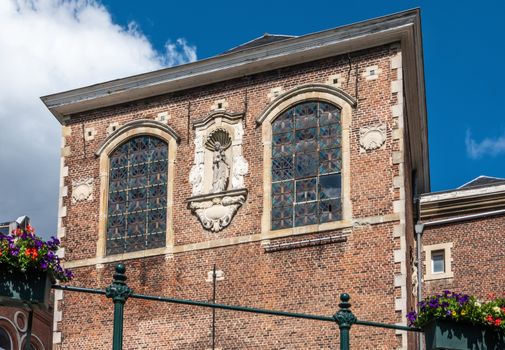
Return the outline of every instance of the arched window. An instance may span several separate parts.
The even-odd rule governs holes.
[[[0,350],[8,350],[13,349],[13,344],[12,339],[9,333],[4,328],[0,327]]]
[[[307,101],[296,105],[281,113],[272,123],[271,174],[272,185],[271,190],[272,207],[271,220],[271,230],[318,224],[342,220],[341,187],[342,154],[341,150],[342,130],[340,108],[328,103],[320,101]]]
[[[167,220],[168,144],[155,136],[141,135],[126,140],[115,149],[109,156],[109,176],[106,237],[106,255],[117,254],[155,248],[164,247],[166,243]]]

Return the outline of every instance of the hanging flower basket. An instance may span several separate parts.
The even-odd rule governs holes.
[[[453,350],[494,350],[505,349],[505,298],[490,295],[487,302],[480,302],[475,297],[463,294],[455,293],[446,290],[441,294],[430,296],[419,303],[418,312],[412,310],[407,316],[410,325],[422,328],[425,334],[426,350],[444,349]]]
[[[49,301],[51,286],[54,281],[50,272],[46,271],[28,271],[24,273],[0,265],[2,268],[0,272],[0,305],[12,307],[22,307],[27,303],[37,307],[47,309]]]
[[[59,248],[60,241],[54,237],[46,241],[35,235],[34,229],[28,224],[25,228],[17,228],[9,235],[0,235],[0,305],[18,307],[28,304],[47,308],[51,286],[56,280],[64,282],[72,279],[72,271],[62,268],[59,258],[56,253]]]
[[[467,323],[453,321],[440,319],[437,319],[430,322],[422,328],[425,334],[426,350],[444,349],[451,350],[466,350],[470,349],[483,350],[492,350],[505,349],[505,343],[503,335],[496,331],[484,326]]]

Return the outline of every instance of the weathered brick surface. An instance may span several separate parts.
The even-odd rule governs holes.
[[[65,160],[70,175],[64,179],[71,192],[71,181],[92,177],[95,181],[93,201],[72,203],[71,194],[63,199],[68,212],[62,223],[67,231],[63,241],[67,262],[95,257],[98,235],[99,199],[99,162],[94,154],[107,136],[106,130],[111,122],[125,123],[140,119],[154,119],[158,113],[167,111],[171,117],[168,123],[181,137],[175,161],[173,230],[175,246],[224,238],[260,233],[263,201],[263,146],[260,127],[256,126],[255,119],[270,103],[268,95],[272,88],[280,86],[286,91],[307,83],[325,83],[331,74],[342,74],[342,90],[357,98],[358,106],[353,111],[350,133],[350,159],[352,215],[355,219],[393,214],[393,201],[399,199],[399,193],[393,184],[393,177],[399,175],[398,165],[392,162],[393,152],[401,150],[398,140],[392,140],[391,131],[395,125],[390,110],[399,97],[391,93],[391,81],[396,79],[396,72],[391,70],[390,59],[398,50],[390,45],[327,59],[126,104],[84,113],[73,120],[71,134],[66,141],[72,152]],[[209,301],[212,293],[211,284],[205,281],[214,264],[225,273],[225,279],[218,282],[217,302],[297,312],[331,315],[337,311],[338,297],[341,292],[350,292],[353,311],[362,319],[391,323],[402,322],[403,316],[395,312],[395,298],[401,297],[400,290],[394,287],[394,276],[401,272],[400,264],[394,262],[393,250],[401,249],[399,239],[394,239],[393,228],[399,221],[380,224],[357,224],[345,230],[282,238],[286,242],[343,234],[348,239],[344,242],[272,252],[266,252],[260,242],[255,242],[212,249],[191,251],[168,257],[158,256],[127,261],[129,283],[136,292]],[[247,201],[239,210],[229,227],[217,233],[204,231],[198,219],[189,212],[185,200],[192,195],[188,178],[194,155],[193,131],[188,124],[206,116],[215,100],[224,99],[229,103],[228,111],[243,112],[246,89],[248,106],[244,128],[243,153],[249,164],[249,172],[244,179],[249,193]],[[125,349],[205,349],[210,347],[211,310],[134,300],[128,300],[125,313]],[[329,349],[338,347],[338,332],[336,324],[217,311],[217,346],[226,349]],[[58,324],[63,336],[62,349],[105,349],[110,347],[112,324],[112,302],[101,297],[65,292],[61,306],[64,321]],[[352,331],[352,343],[360,349],[392,349],[398,346],[398,337],[391,331],[355,326]],[[93,266],[76,268],[73,285],[103,288],[111,282],[113,263],[102,268]],[[360,153],[358,128],[379,122],[387,124],[388,136],[384,148]],[[367,66],[378,65],[382,71],[377,80],[367,80],[361,76]],[[83,130],[92,126],[97,132],[92,141],[84,141]],[[410,183],[406,183],[407,198],[411,198]]]
[[[505,274],[503,273],[505,264],[505,238],[503,231],[505,224],[505,215],[497,216],[430,227],[425,230],[423,237],[423,244],[428,245],[452,242],[452,270],[454,274],[453,278],[429,281],[425,282],[425,290],[424,295],[429,295],[440,292],[446,289],[453,291],[474,295],[484,300],[492,293],[499,295],[505,292]]]

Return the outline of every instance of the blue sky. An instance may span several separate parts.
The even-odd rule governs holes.
[[[40,96],[213,56],[266,33],[301,35],[369,19],[417,7],[421,7],[429,131],[431,179],[432,192],[454,188],[482,174],[505,178],[505,113],[501,102],[504,98],[505,65],[505,1],[339,1],[232,1],[192,2],[113,0],[0,0],[0,48],[0,128],[0,223],[26,214],[45,237],[56,233],[60,164],[61,126],[39,100]]]
[[[110,11],[115,21],[124,25],[134,20],[158,50],[162,50],[167,38],[183,37],[192,45],[196,45],[198,58],[209,57],[266,33],[278,34],[302,35],[417,7],[421,7],[429,130],[431,181],[433,191],[454,188],[482,174],[505,178],[505,109],[500,102],[505,96],[505,1],[312,1],[310,9],[305,1],[264,1],[246,2],[228,1],[206,2],[179,2],[174,6],[172,2],[152,1],[141,5],[135,1],[109,0],[103,2]]]

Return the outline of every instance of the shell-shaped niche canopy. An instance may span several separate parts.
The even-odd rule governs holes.
[[[386,124],[380,124],[378,125],[374,125],[360,128],[360,145],[365,151],[378,149],[385,143],[386,137]]]
[[[216,150],[216,145],[218,142],[222,150],[224,150],[231,146],[232,141],[230,136],[228,132],[222,128],[218,128],[216,129],[210,133],[205,143],[205,147],[208,149],[212,151]]]

